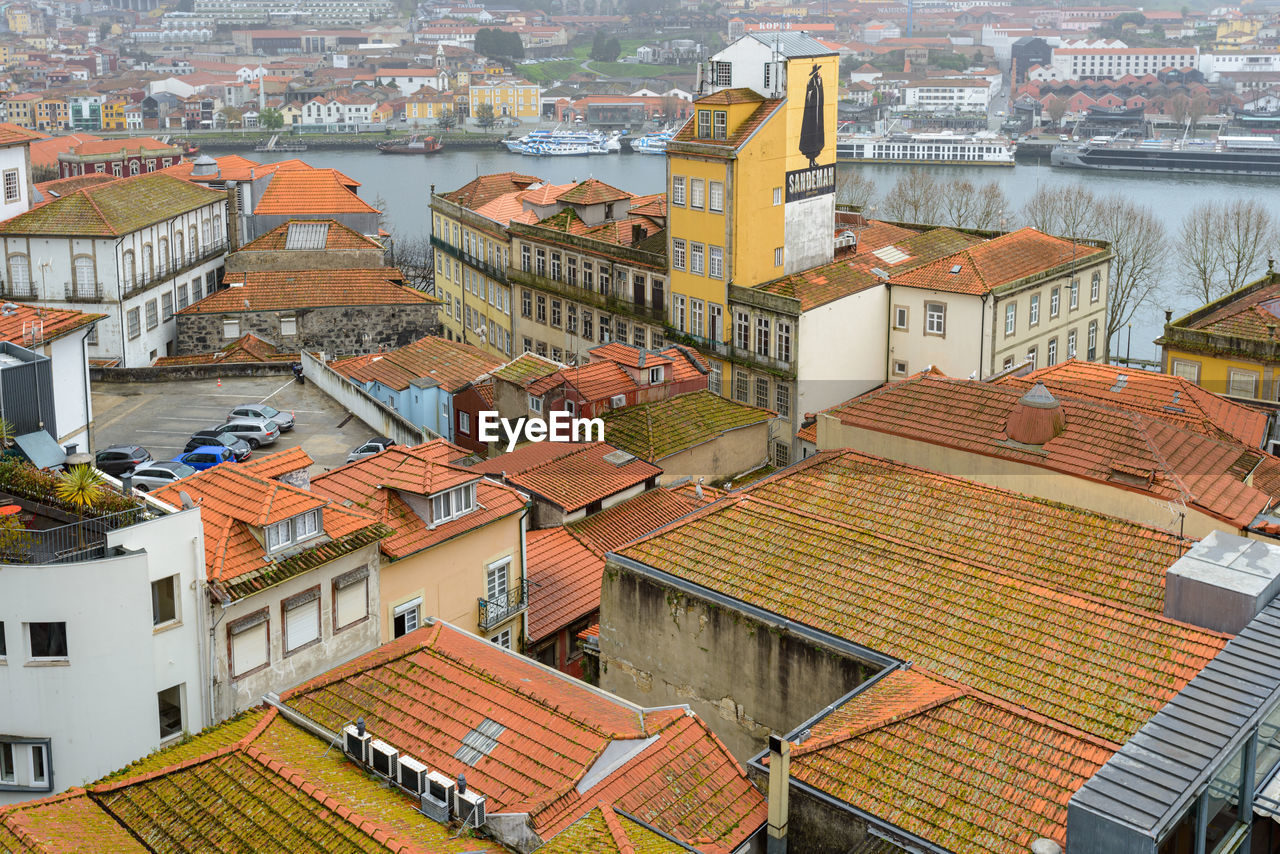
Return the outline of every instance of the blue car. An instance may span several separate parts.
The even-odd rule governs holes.
[[[199,471],[206,470],[222,463],[234,461],[234,453],[230,448],[220,445],[216,446],[206,445],[175,457],[173,461],[187,465]]]

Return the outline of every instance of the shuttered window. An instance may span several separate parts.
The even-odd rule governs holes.
[[[368,579],[369,571],[366,566],[338,577],[334,581],[334,631],[363,620],[368,614]]]
[[[229,628],[231,639],[231,673],[233,677],[241,676],[267,664],[269,659],[267,614],[265,610],[233,623]]]
[[[284,607],[284,653],[289,654],[312,642],[317,641],[320,636],[320,604],[318,591],[313,590],[285,600]]]

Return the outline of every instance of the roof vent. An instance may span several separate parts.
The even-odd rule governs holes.
[[[17,312],[18,306],[11,302],[5,302],[0,308],[0,314],[6,316],[10,316]]]
[[[191,173],[191,177],[208,176],[213,176],[217,174],[218,170],[218,166],[216,160],[208,154],[201,154],[193,161]]]
[[[1277,546],[1214,530],[1194,546],[1167,570],[1164,616],[1205,628],[1234,634],[1240,632],[1280,591],[1280,550]]]
[[[616,450],[604,455],[603,460],[612,464],[616,467],[621,467],[635,460],[635,456],[623,450]]]
[[[1031,389],[1021,396],[1009,416],[1006,425],[1006,432],[1011,440],[1028,445],[1042,445],[1061,434],[1065,427],[1065,418],[1059,402],[1050,393],[1043,383],[1037,382]]]

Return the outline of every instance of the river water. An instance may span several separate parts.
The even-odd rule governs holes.
[[[440,193],[452,190],[481,174],[512,171],[535,175],[555,184],[593,177],[640,195],[662,191],[665,180],[665,157],[628,154],[575,157],[534,158],[493,150],[453,150],[426,157],[384,155],[374,151],[314,151],[300,155],[247,153],[251,158],[266,162],[299,156],[315,167],[336,167],[362,184],[359,195],[371,202],[380,197],[385,203],[388,229],[399,235],[426,234],[429,230],[429,196],[432,183]],[[1054,169],[1046,165],[1020,164],[1013,168],[956,167],[938,168],[937,177],[962,176],[974,182],[996,179],[1012,204],[1011,226],[1016,224],[1016,211],[1041,186],[1080,184],[1097,193],[1121,193],[1132,201],[1150,205],[1174,237],[1184,215],[1199,201],[1251,198],[1267,206],[1280,221],[1280,183],[1268,179],[1179,175],[1149,175]],[[1155,358],[1158,350],[1152,342],[1161,332],[1165,309],[1171,309],[1176,317],[1195,307],[1195,301],[1178,292],[1176,271],[1171,262],[1157,295],[1135,316],[1130,345],[1123,330],[1111,351],[1120,356],[1130,349],[1134,358]],[[919,167],[872,164],[842,167],[859,170],[873,179],[880,196],[888,193],[900,176]]]

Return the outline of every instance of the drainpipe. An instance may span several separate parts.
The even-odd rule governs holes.
[[[886,321],[886,344],[885,381],[888,382],[893,375],[892,370],[892,363],[893,341],[892,336],[894,328],[893,321],[894,306],[892,300],[892,287],[889,281],[885,279],[884,284],[886,291],[887,308],[888,314]]]
[[[121,344],[121,367],[127,367],[126,346],[126,313],[124,307],[122,285],[122,269],[120,249],[123,239],[123,235],[115,243],[115,258],[117,265],[117,298],[118,322]]]
[[[982,373],[984,358],[984,348],[986,331],[982,323],[982,317],[980,317],[980,344],[979,361],[976,378],[979,382],[982,381]],[[983,293],[981,297],[982,306],[980,315],[985,316],[987,305],[987,299],[990,293]],[[992,322],[994,325],[994,308],[995,304],[993,301],[993,318]]]
[[[789,766],[791,745],[786,739],[776,734],[771,734],[769,738],[770,756],[768,786],[768,821],[766,854],[787,854],[787,829],[789,814],[789,789],[790,783]]]
[[[85,450],[89,453],[93,453],[91,402],[89,387],[89,371],[87,351],[87,340],[89,332],[94,327],[91,325],[84,333],[81,340],[82,348],[82,368],[85,379],[83,391],[84,397],[84,410],[86,419],[85,430]]]

